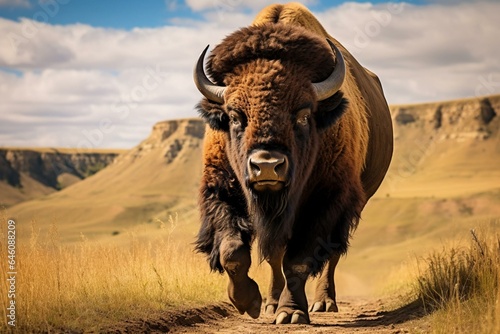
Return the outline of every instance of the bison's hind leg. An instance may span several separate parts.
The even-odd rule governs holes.
[[[221,263],[229,278],[228,293],[229,298],[240,314],[246,313],[253,318],[258,318],[260,314],[262,299],[257,283],[247,275],[251,264],[250,247],[237,238],[230,237],[223,240],[220,247],[221,259]]]
[[[336,302],[336,295],[334,279],[334,274],[336,266],[340,258],[340,253],[334,253],[323,270],[320,277],[318,279],[316,286],[315,295],[312,304],[310,308],[310,312],[338,312],[338,308]]]
[[[271,268],[271,277],[265,309],[265,313],[268,315],[273,315],[277,311],[280,296],[283,290],[285,285],[285,281],[282,270],[282,262],[284,250],[280,250],[274,254],[269,258],[267,260]]]
[[[308,312],[308,305],[306,295],[304,290],[306,281],[311,272],[310,266],[303,261],[300,261],[287,259],[286,253],[283,260],[283,270],[285,277],[285,286],[281,294],[276,314],[275,323],[278,324],[306,324],[310,323],[310,320]]]

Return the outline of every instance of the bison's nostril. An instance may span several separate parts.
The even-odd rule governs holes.
[[[250,159],[250,170],[252,175],[258,176],[261,172],[259,165]]]
[[[274,168],[276,174],[281,176],[282,174],[283,176],[285,175],[287,171],[287,167],[286,160],[284,159],[278,163]]]

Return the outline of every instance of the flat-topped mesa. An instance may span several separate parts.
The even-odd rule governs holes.
[[[484,140],[498,135],[500,128],[500,95],[491,95],[493,96],[480,97],[448,101],[429,103],[406,105],[392,105],[390,108],[395,127],[396,138],[399,132],[408,127],[420,127],[423,134],[438,135],[439,140],[458,140],[475,139]]]
[[[149,136],[138,145],[118,159],[116,163],[130,159],[135,160],[153,152],[160,152],[165,158],[165,163],[171,163],[183,148],[187,146],[192,148],[200,146],[204,135],[205,124],[200,119],[181,119],[179,120],[171,120],[158,122],[153,127]]]

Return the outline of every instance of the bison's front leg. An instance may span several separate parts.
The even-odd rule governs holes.
[[[240,314],[247,313],[253,318],[259,318],[262,300],[257,283],[248,276],[248,272],[251,264],[250,247],[242,242],[242,240],[236,237],[227,237],[222,240],[220,248],[222,266],[227,273],[229,278],[228,291],[229,298]]]
[[[310,309],[311,312],[338,312],[338,308],[336,302],[336,295],[334,279],[334,274],[336,266],[340,258],[340,253],[334,253],[323,270],[317,282],[314,299],[312,305]]]
[[[262,299],[257,284],[247,275],[251,263],[250,252],[250,247],[253,237],[253,229],[248,217],[245,200],[240,187],[227,160],[223,149],[225,145],[223,136],[214,132],[207,132],[204,156],[204,167],[200,195],[200,204],[201,226],[196,243],[196,249],[207,255],[212,270],[222,273],[226,271],[229,277],[228,294],[231,301],[241,314],[247,312],[251,317],[255,318],[259,317]]]
[[[283,262],[283,269],[285,276],[285,286],[280,296],[278,308],[276,312],[277,315],[275,321],[276,324],[285,324],[289,323],[296,324],[308,324],[309,322],[308,305],[305,290],[305,283],[311,272],[310,267],[305,261],[297,259],[290,259],[285,255]]]
[[[202,200],[202,226],[198,235],[197,246],[198,250],[207,254],[212,270],[216,270],[222,273],[226,271],[229,277],[228,292],[229,299],[241,314],[246,312],[253,318],[259,318],[262,299],[257,283],[247,275],[251,264],[250,248],[251,236],[252,231],[247,220],[236,213],[233,207],[229,206],[227,202],[223,201],[219,196],[225,199],[227,195],[222,195],[213,189],[204,191],[205,194],[212,193]]]
[[[262,300],[257,283],[247,275],[251,264],[250,248],[251,236],[252,231],[247,219],[238,215],[234,208],[224,201],[227,195],[222,195],[214,189],[203,192],[211,195],[202,200],[202,226],[198,235],[197,249],[207,254],[212,269],[221,272],[226,271],[229,277],[228,292],[229,299],[241,314],[246,312],[253,318],[259,318]]]

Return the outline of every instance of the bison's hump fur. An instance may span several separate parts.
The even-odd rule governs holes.
[[[211,54],[208,64],[208,70],[214,81],[223,86],[226,74],[232,73],[237,66],[255,59],[279,60],[285,62],[292,62],[299,65],[306,64],[311,76],[308,80],[315,82],[324,80],[330,73],[327,69],[333,69],[334,63],[330,50],[325,38],[318,36],[302,27],[279,23],[264,23],[257,26],[243,28],[227,36],[220,44],[216,46]]]

